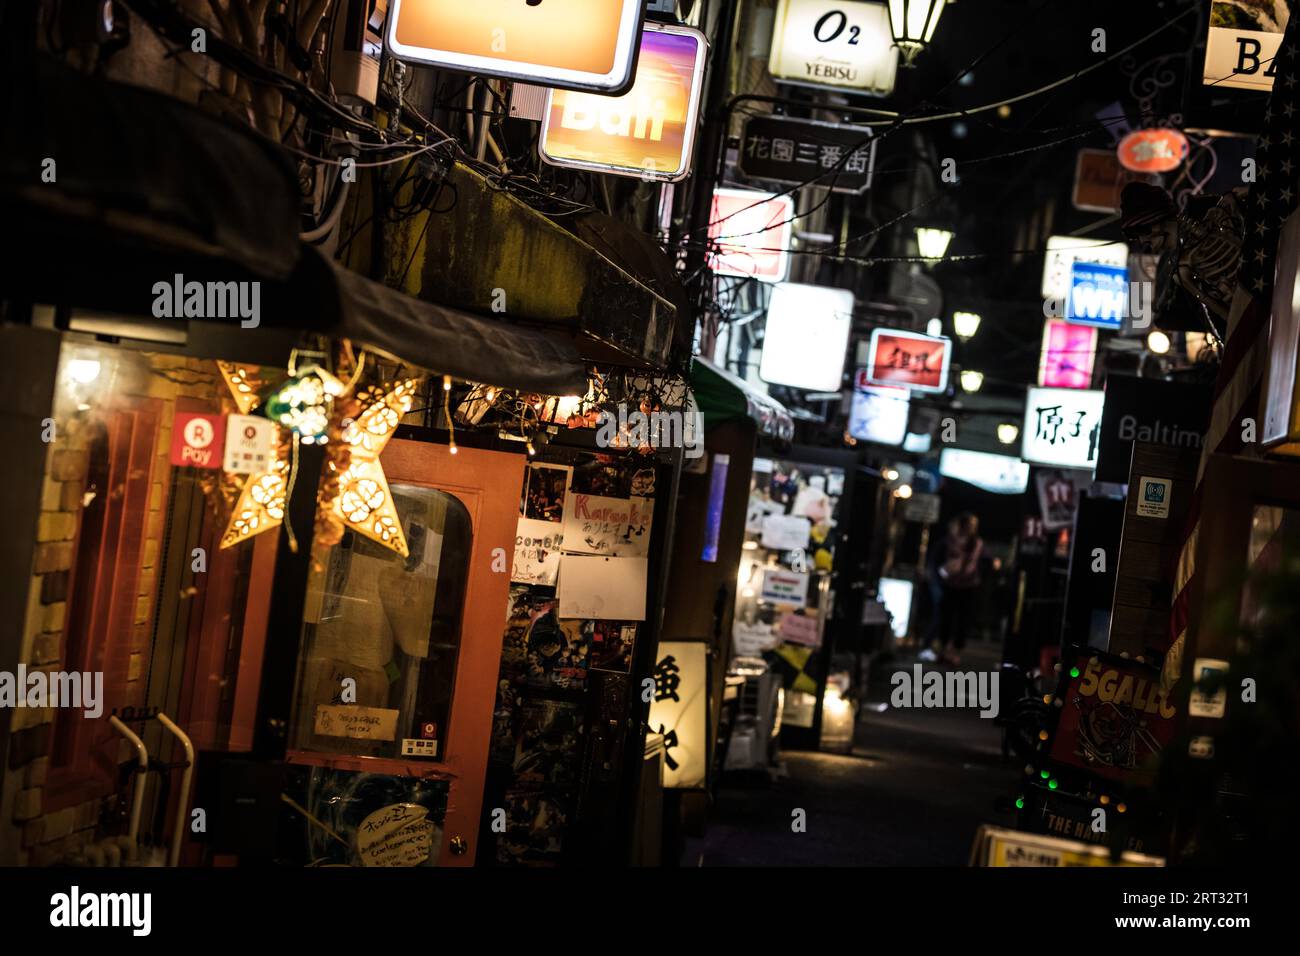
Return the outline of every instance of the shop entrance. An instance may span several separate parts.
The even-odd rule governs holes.
[[[331,548],[317,550],[306,601],[288,759],[295,768],[291,795],[300,812],[308,861],[466,865],[474,862],[479,823],[523,462],[517,455],[393,439],[381,459],[410,553],[405,557],[352,531]]]

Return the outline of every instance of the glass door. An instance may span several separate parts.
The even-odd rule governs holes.
[[[453,457],[445,446],[394,439],[381,457],[408,546],[407,557],[353,532],[316,555],[304,617],[289,759],[295,766],[288,797],[300,831],[300,856],[306,863],[360,865],[466,865],[473,862],[491,726],[493,699],[523,463],[519,456],[461,448]]]

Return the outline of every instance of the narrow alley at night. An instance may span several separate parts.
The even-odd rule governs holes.
[[[275,925],[300,948],[474,931],[493,900],[497,948],[589,920],[676,947],[704,930],[774,948],[774,927],[823,945],[937,946],[1119,937],[1143,946],[1162,929],[1226,940],[1282,921],[1285,885],[1264,875],[1300,855],[1294,817],[1300,758],[1300,24],[1289,0],[0,0],[0,226],[12,237],[0,262],[4,535],[0,566],[0,925],[6,933],[265,946]]]

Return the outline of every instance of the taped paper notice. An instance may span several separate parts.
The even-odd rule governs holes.
[[[407,803],[390,805],[368,815],[357,828],[356,835],[358,853],[364,866],[381,866],[398,867],[419,865],[432,855],[437,825],[427,817],[428,810],[421,805]]]
[[[559,580],[559,618],[576,618],[633,621],[645,621],[648,562],[645,558],[566,554]]]
[[[653,499],[633,497],[630,501],[629,519],[624,538],[617,542],[613,553],[620,557],[644,557],[648,556],[653,510]]]
[[[627,540],[632,508],[631,499],[615,498],[572,492],[565,498],[563,528],[566,551],[593,554],[613,554],[619,545]]]
[[[761,593],[761,599],[766,602],[791,605],[802,608],[806,605],[809,574],[769,568],[764,570]]]
[[[554,586],[559,569],[563,536],[560,524],[520,517],[518,521],[511,577],[511,582]]]
[[[790,550],[807,547],[811,530],[811,523],[808,518],[791,515],[777,515],[769,514],[764,517],[762,524],[761,543],[764,548],[776,550]]]
[[[816,617],[787,613],[781,618],[779,627],[781,636],[786,641],[807,646],[816,647],[820,645],[819,623]]]
[[[392,741],[396,739],[396,725],[399,712],[395,709],[373,708],[354,705],[319,705],[316,709],[314,727],[315,734],[365,740]]]

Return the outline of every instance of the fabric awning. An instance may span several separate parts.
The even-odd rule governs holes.
[[[345,338],[413,366],[467,380],[552,395],[585,394],[588,388],[587,371],[572,340],[497,319],[489,319],[417,299],[360,275],[305,244],[300,267],[283,291],[289,298],[267,312],[270,324],[292,327],[308,326],[314,331]]]
[[[32,58],[33,77],[8,83],[0,126],[10,147],[0,152],[0,217],[13,237],[0,278],[0,297],[103,313],[121,328],[157,323],[154,286],[160,282],[259,282],[261,323],[271,327],[344,337],[417,367],[473,381],[554,395],[586,394],[586,369],[570,336],[550,333],[422,301],[348,270],[300,240],[298,186],[293,163],[279,146],[246,127],[217,118],[164,94],[81,74],[45,55]],[[42,182],[43,160],[55,159],[52,182]],[[184,340],[184,320],[170,314],[178,339]],[[231,316],[232,334],[250,335]]]
[[[730,420],[749,418],[756,422],[761,434],[784,441],[792,441],[794,434],[794,423],[789,411],[779,402],[767,395],[758,391],[738,377],[701,357],[695,356],[692,362],[690,377],[691,388],[705,421],[706,428]]]

